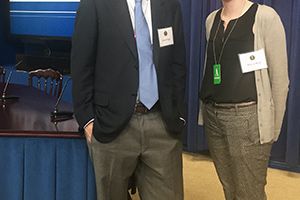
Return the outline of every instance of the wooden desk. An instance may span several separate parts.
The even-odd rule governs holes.
[[[77,138],[81,136],[78,133],[78,125],[75,119],[57,123],[57,124],[51,122],[50,117],[50,113],[54,110],[54,106],[56,102],[56,98],[45,94],[37,89],[28,86],[12,84],[8,86],[7,95],[12,95],[20,97],[17,101],[8,101],[4,103],[0,103],[0,136],[24,136],[47,137],[68,137]],[[64,110],[72,111],[72,105],[62,102],[58,107]],[[0,82],[0,91],[2,91],[4,86]]]
[[[78,126],[75,119],[59,123],[56,125],[50,121],[50,112],[53,110],[56,99],[48,96],[35,89],[20,85],[9,85],[8,91],[8,95],[16,95],[20,97],[18,101],[11,103],[1,104],[0,113],[0,199],[7,200],[96,200],[96,194],[93,168],[89,158],[88,152],[85,139],[78,134]],[[72,106],[63,102],[59,107],[65,110],[72,110]],[[0,82],[0,92],[4,86]]]

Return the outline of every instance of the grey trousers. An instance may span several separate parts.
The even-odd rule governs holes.
[[[245,107],[227,108],[217,108],[209,103],[204,106],[204,127],[208,142],[209,148],[217,173],[222,184],[226,199],[227,200],[263,200],[267,199],[265,191],[267,168],[272,144],[260,144],[259,138],[257,114],[255,105]]]
[[[135,181],[141,200],[183,200],[183,194],[182,159],[182,145],[180,140],[171,136],[166,130],[159,111],[143,114],[134,114],[128,125],[116,139],[109,143],[100,143],[93,137],[91,143],[88,143],[90,154],[94,167],[96,182],[98,200],[127,200],[128,180],[134,173]]]

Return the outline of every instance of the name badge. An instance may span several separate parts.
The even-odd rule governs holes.
[[[252,52],[241,54],[239,54],[239,58],[241,66],[242,72],[245,73],[254,71],[262,69],[268,68],[266,58],[264,49],[260,49],[260,50]]]
[[[221,65],[219,64],[214,64],[213,67],[213,81],[214,85],[218,85],[221,84]]]
[[[169,46],[174,44],[173,34],[173,30],[172,27],[168,27],[166,28],[158,29],[158,35],[160,47],[162,47]]]

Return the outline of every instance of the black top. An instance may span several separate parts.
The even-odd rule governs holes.
[[[213,80],[213,66],[215,62],[213,50],[213,41],[221,19],[220,20],[221,9],[216,15],[210,34],[207,52],[207,60],[205,73],[200,94],[200,97],[204,102],[211,101],[219,103],[236,103],[252,101],[257,101],[257,96],[255,82],[254,72],[242,73],[238,54],[254,51],[254,41],[253,26],[258,5],[259,4],[253,4],[240,18],[230,21],[224,33],[223,20],[220,26],[215,41],[215,48],[217,63],[219,59],[222,46],[224,41],[227,37],[231,30],[232,31],[224,48],[223,54],[220,60],[221,68],[221,84],[217,85],[214,85]]]

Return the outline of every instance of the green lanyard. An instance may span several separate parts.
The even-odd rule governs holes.
[[[213,81],[214,85],[217,85],[221,84],[221,63],[220,65],[221,58],[223,54],[225,45],[226,45],[229,38],[233,31],[236,26],[237,22],[238,22],[239,18],[237,18],[232,27],[230,31],[224,41],[221,48],[220,54],[218,59],[217,59],[215,47],[215,43],[216,37],[219,31],[221,23],[221,15],[220,18],[216,32],[213,39],[213,53],[215,65],[214,63],[213,68]]]

